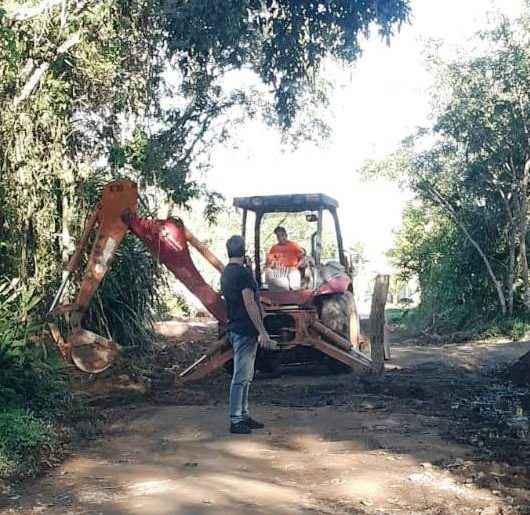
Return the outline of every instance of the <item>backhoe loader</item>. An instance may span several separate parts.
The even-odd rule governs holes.
[[[245,238],[248,212],[255,212],[255,241],[254,272],[261,290],[261,299],[265,315],[264,323],[277,344],[276,352],[284,356],[308,353],[326,360],[338,370],[353,370],[360,374],[381,373],[384,354],[383,343],[384,305],[388,288],[388,276],[381,276],[377,278],[370,324],[366,331],[361,331],[353,297],[350,269],[342,247],[336,201],[323,195],[280,195],[282,196],[239,198],[233,203],[243,211],[242,233]],[[64,278],[49,310],[50,321],[63,314],[67,317],[69,330],[64,340],[55,322],[50,322],[51,332],[63,357],[85,372],[98,373],[108,368],[120,351],[120,344],[82,328],[83,318],[97,289],[111,265],[115,253],[127,232],[135,234],[156,258],[201,302],[219,326],[219,339],[206,354],[180,374],[179,381],[183,382],[200,379],[220,367],[229,363],[233,356],[231,347],[225,336],[227,316],[223,298],[203,278],[192,261],[188,245],[192,246],[221,274],[224,268],[223,263],[187,229],[182,220],[174,218],[162,220],[139,217],[137,211],[139,197],[137,184],[122,179],[107,185],[95,210],[88,220],[76,249],[67,266]],[[297,291],[271,291],[262,281],[260,263],[260,223],[265,212],[309,212],[308,219],[317,221],[317,230],[313,236],[311,253],[320,279]],[[341,272],[334,266],[329,272],[320,262],[321,219],[323,210],[329,210],[336,224]],[[84,250],[97,227],[97,232],[80,287],[73,304],[60,304],[70,276],[79,268]],[[274,358],[264,352],[258,359],[257,368],[269,366]]]

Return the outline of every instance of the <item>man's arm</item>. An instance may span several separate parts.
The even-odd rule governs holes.
[[[274,264],[275,258],[271,252],[270,251],[267,255],[265,265],[266,268],[274,268]]]
[[[259,334],[258,340],[261,346],[265,348],[271,348],[275,345],[268,334],[264,326],[261,307],[257,305],[253,291],[249,287],[242,290],[243,301],[248,314],[255,327]]]
[[[295,243],[296,247],[296,253],[298,261],[298,262],[296,266],[297,268],[301,268],[305,266],[305,254],[303,250],[299,245]]]

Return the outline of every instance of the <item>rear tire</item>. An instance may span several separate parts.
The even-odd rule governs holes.
[[[359,323],[357,317],[353,294],[349,291],[342,293],[337,293],[325,296],[320,299],[320,306],[319,313],[320,321],[326,326],[350,341],[357,339]],[[326,355],[325,362],[330,371],[337,374],[342,373],[349,373],[353,371],[349,366]],[[352,346],[356,348],[356,342]]]

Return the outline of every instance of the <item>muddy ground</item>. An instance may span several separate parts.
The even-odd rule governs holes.
[[[530,410],[530,392],[513,387],[502,379],[503,366],[530,350],[530,342],[509,343],[477,342],[436,346],[407,342],[392,345],[393,357],[382,379],[359,379],[351,375],[332,375],[317,367],[285,367],[277,377],[257,375],[252,389],[253,415],[266,423],[266,429],[244,437],[227,433],[226,401],[229,378],[222,373],[176,391],[171,382],[172,372],[194,357],[201,346],[215,338],[214,327],[207,324],[165,326],[166,340],[158,356],[159,366],[155,374],[132,381],[127,374],[102,376],[83,385],[83,389],[107,421],[97,438],[77,449],[63,465],[39,479],[19,485],[0,498],[0,513],[189,514],[292,514],[313,513],[332,514],[413,513],[444,514],[477,513],[485,515],[530,513],[530,443],[527,418]]]

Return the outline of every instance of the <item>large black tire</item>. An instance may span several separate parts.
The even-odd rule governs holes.
[[[351,341],[353,334],[357,334],[358,330],[358,323],[353,294],[348,291],[343,293],[339,293],[323,296],[320,300],[319,313],[320,321],[326,326]],[[335,373],[348,373],[352,371],[350,367],[326,355],[326,364],[331,371]]]
[[[348,291],[343,293],[339,293],[323,296],[321,299],[321,305],[319,314],[321,322],[329,328],[349,339],[350,337],[350,324],[352,315],[354,311],[353,296],[351,292]]]

